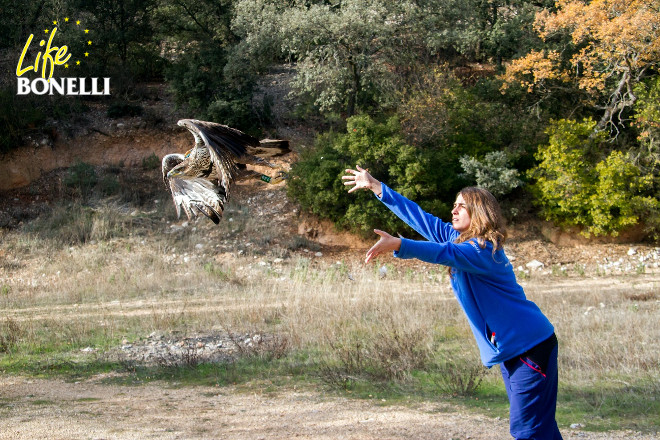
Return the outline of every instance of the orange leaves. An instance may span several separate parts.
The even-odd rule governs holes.
[[[570,37],[573,47],[562,53],[571,55],[562,61],[557,51],[533,52],[509,65],[503,79],[509,83],[518,81],[530,91],[536,86],[542,86],[550,79],[566,80],[572,78],[580,89],[597,94],[607,90],[609,78],[624,75],[635,77],[636,73],[650,66],[660,64],[660,0],[594,0],[587,2],[580,0],[556,0],[557,11],[553,13],[546,11],[537,14],[535,28],[543,39],[550,44],[556,35]]]
[[[569,75],[556,68],[560,61],[560,54],[555,51],[550,51],[546,53],[537,51],[532,51],[527,56],[513,61],[509,64],[503,77],[504,81],[503,89],[506,89],[507,85],[516,81],[520,83],[523,87],[527,88],[528,92],[532,92],[535,86],[543,87],[548,80],[569,81]]]

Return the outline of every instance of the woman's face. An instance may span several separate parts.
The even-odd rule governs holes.
[[[452,225],[454,229],[461,233],[465,231],[469,228],[471,222],[471,218],[468,212],[466,207],[465,202],[461,194],[459,194],[456,199],[451,212],[452,214]]]

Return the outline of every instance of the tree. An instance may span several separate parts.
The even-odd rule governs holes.
[[[18,2],[11,0],[0,0],[0,13],[3,17],[12,18],[4,20],[3,25],[0,29],[0,48],[14,48],[24,44],[28,36],[36,30],[36,26],[41,25],[40,21],[47,14],[49,4],[49,0],[43,0],[28,2]]]
[[[533,1],[525,0],[419,0],[420,10],[419,19],[423,21],[429,46],[435,52],[450,54],[453,50],[470,61],[489,62],[495,61],[498,65],[504,60],[523,55],[526,51],[538,45],[540,40],[533,28],[534,16],[540,9],[552,7],[553,2],[546,0]]]
[[[531,51],[528,55],[509,64],[504,77],[508,84],[520,83],[530,91],[547,93],[571,86],[584,93],[584,104],[602,113],[595,129],[601,130],[610,125],[614,130],[636,101],[635,85],[649,75],[653,75],[660,64],[660,0],[557,0],[556,11],[541,10],[536,17],[536,28],[548,47],[542,50]]]
[[[106,65],[112,65],[118,59],[123,69],[127,68],[133,50],[152,42],[154,31],[152,21],[152,15],[157,3],[155,0],[77,0],[79,9],[91,13],[94,19],[94,28],[97,33],[95,49],[103,52]]]
[[[255,58],[270,60],[279,55],[297,63],[298,73],[293,85],[298,97],[309,97],[322,113],[341,112],[349,117],[372,106],[391,107],[397,87],[407,68],[412,67],[420,46],[420,34],[414,31],[418,9],[412,1],[392,2],[381,0],[349,0],[326,2],[293,1],[288,3],[265,0],[240,0],[237,5],[233,28],[244,38],[244,53],[250,53]]]

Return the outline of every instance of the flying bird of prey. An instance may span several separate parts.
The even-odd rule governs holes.
[[[247,164],[273,166],[267,161],[253,153],[263,150],[259,140],[236,129],[216,123],[190,119],[178,120],[178,125],[186,128],[194,135],[195,145],[184,154],[167,154],[162,161],[163,180],[170,188],[178,217],[183,209],[189,219],[202,213],[218,225],[225,205],[229,199],[231,188],[235,182],[252,176],[259,177],[264,181],[274,183],[269,177],[247,168]],[[282,172],[277,178],[281,180]]]

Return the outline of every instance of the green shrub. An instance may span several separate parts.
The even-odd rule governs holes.
[[[637,84],[635,88],[635,93],[638,98],[635,107],[634,125],[639,131],[638,140],[643,148],[640,152],[640,162],[647,167],[651,168],[657,178],[660,173],[660,76],[657,76],[651,80]]]
[[[62,181],[66,186],[79,192],[83,196],[88,196],[92,191],[98,181],[98,177],[95,169],[92,165],[78,160],[73,166],[69,168],[68,172]]]
[[[653,177],[641,173],[639,168],[622,151],[613,151],[607,155],[607,133],[593,131],[597,122],[587,119],[582,122],[563,120],[553,122],[548,129],[549,144],[540,146],[536,157],[541,163],[528,174],[536,180],[534,188],[537,203],[544,217],[561,225],[582,227],[584,235],[617,235],[623,228],[639,223],[642,219],[649,220],[657,217],[660,210],[660,200],[647,193]]]
[[[152,154],[142,160],[142,169],[145,170],[152,170],[159,169],[161,166],[161,159],[154,153],[152,153]]]
[[[454,356],[446,356],[431,369],[430,379],[435,385],[441,393],[454,396],[470,396],[475,394],[480,386],[486,374],[487,369],[477,362]]]
[[[522,185],[522,181],[518,178],[519,174],[518,170],[509,167],[509,160],[505,152],[495,151],[486,154],[482,161],[470,156],[461,156],[460,161],[461,165],[467,175],[476,182],[477,186],[482,187],[490,191],[493,195],[498,196],[507,194],[516,188]]]
[[[0,323],[0,353],[10,353],[15,350],[24,332],[15,320],[7,317],[4,322]]]
[[[113,175],[109,174],[101,177],[96,185],[97,189],[102,196],[109,196],[114,195],[119,193],[120,189],[120,184],[118,178]]]
[[[415,148],[404,141],[397,119],[393,117],[384,122],[377,122],[368,116],[355,116],[347,120],[347,130],[345,134],[327,133],[318,138],[314,149],[302,153],[301,158],[292,168],[288,187],[289,195],[300,203],[303,208],[321,217],[328,218],[341,227],[360,233],[364,236],[372,236],[374,227],[392,231],[410,231],[368,191],[361,191],[349,194],[341,179],[346,168],[353,168],[357,165],[367,168],[374,177],[386,183],[405,196],[416,201],[426,210],[440,214],[448,214],[450,210],[448,202],[439,199],[438,182],[448,176],[431,171],[441,169],[441,155],[433,155],[434,151]],[[450,204],[456,193],[449,191]]]

